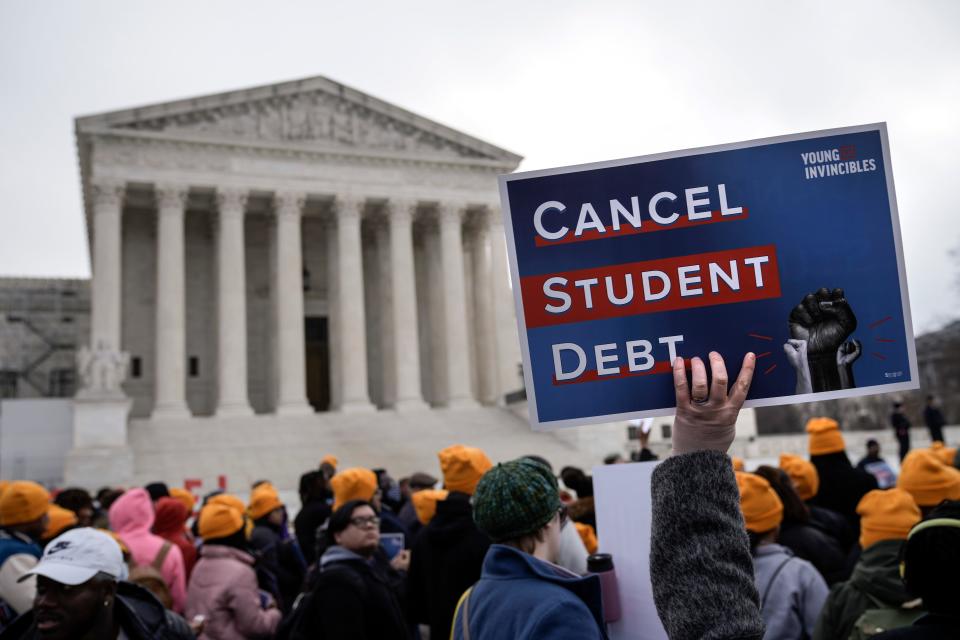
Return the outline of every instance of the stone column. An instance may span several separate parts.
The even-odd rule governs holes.
[[[303,291],[301,223],[301,214],[305,201],[305,195],[297,192],[279,192],[275,194],[276,223],[276,274],[275,290],[277,329],[277,415],[307,415],[314,412],[306,400],[305,326],[303,303]]]
[[[92,187],[93,205],[92,306],[91,331],[91,347],[95,348],[100,344],[114,350],[121,349],[121,291],[122,237],[122,209],[125,187],[122,182],[101,180],[94,182]]]
[[[469,358],[464,277],[464,266],[462,225],[465,208],[443,202],[439,208],[440,226],[442,275],[444,286],[443,297],[446,373],[448,383],[447,406],[451,408],[465,408],[476,406],[470,390]]]
[[[498,381],[497,356],[493,285],[491,270],[491,254],[489,224],[488,220],[484,220],[475,228],[472,272],[473,276],[477,343],[477,365],[480,401],[486,404],[495,404],[498,398]]]
[[[514,302],[510,281],[506,239],[502,216],[498,208],[491,206],[488,210],[488,217],[491,254],[491,273],[493,294],[494,318],[496,333],[498,380],[498,402],[503,402],[503,395],[523,388],[523,381],[519,374],[518,366],[521,361]]]
[[[338,296],[339,308],[341,397],[339,409],[344,412],[369,411],[375,410],[369,399],[367,369],[366,328],[364,302],[364,283],[360,227],[364,200],[349,196],[337,196],[335,203],[337,222],[338,254]]]
[[[221,189],[218,193],[219,223],[218,246],[218,400],[216,415],[220,417],[239,416],[248,416],[253,414],[248,398],[247,377],[247,344],[244,215],[248,195],[246,191],[237,189]]]
[[[328,304],[327,308],[328,328],[330,387],[330,411],[338,411],[341,405],[342,395],[342,387],[341,364],[342,358],[341,343],[339,339],[340,333],[339,255],[337,237],[337,225],[335,220],[328,216],[324,221],[327,279]]]
[[[390,286],[392,293],[393,346],[395,355],[393,359],[396,394],[395,409],[399,411],[426,409],[421,387],[420,354],[418,335],[418,319],[415,281],[412,224],[418,203],[411,201],[390,201],[388,209],[390,232]]]
[[[157,218],[157,277],[156,300],[156,367],[154,418],[163,419],[173,418],[178,419],[191,417],[185,400],[186,378],[185,313],[185,259],[184,216],[188,193],[187,187],[180,185],[157,185],[155,190],[158,211]]]

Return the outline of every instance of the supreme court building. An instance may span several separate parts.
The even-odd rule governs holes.
[[[123,390],[133,401],[131,417],[143,421],[260,415],[299,416],[320,412],[412,411],[433,408],[473,408],[501,403],[504,395],[521,387],[519,350],[496,177],[516,169],[519,156],[327,79],[319,77],[77,118],[76,135],[92,263],[91,344],[128,352],[131,361]]]

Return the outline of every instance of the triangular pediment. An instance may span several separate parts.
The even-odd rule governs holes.
[[[423,156],[496,161],[516,165],[521,160],[520,156],[328,79],[318,77],[108,113],[77,119],[79,133],[105,128],[147,132],[174,137],[193,137],[264,143],[311,145],[325,148],[336,147],[358,151],[366,150]]]

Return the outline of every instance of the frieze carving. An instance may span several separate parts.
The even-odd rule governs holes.
[[[103,179],[98,180],[94,180],[92,184],[92,194],[95,206],[100,210],[106,210],[118,213],[125,197],[125,185],[122,181]]]
[[[395,198],[388,200],[385,207],[388,219],[393,223],[411,224],[418,215],[419,205],[419,201],[412,199]]]
[[[306,194],[299,191],[291,191],[283,190],[275,192],[274,199],[275,210],[278,218],[299,218],[306,203]]]
[[[246,208],[249,198],[249,190],[232,187],[219,187],[217,191],[216,199],[221,216],[228,215],[235,215],[242,216]]]
[[[106,136],[97,141],[93,165],[118,174],[136,175],[138,180],[151,180],[154,171],[188,173],[195,177],[201,174],[232,175],[241,170],[246,176],[264,176],[262,180],[252,179],[248,186],[268,190],[272,187],[270,176],[316,180],[318,167],[328,175],[350,180],[356,179],[356,170],[370,172],[364,181],[391,187],[397,184],[435,187],[440,189],[489,192],[496,189],[496,168],[454,165],[399,158],[391,160],[370,157],[341,155],[334,158],[323,154],[309,154],[298,150],[264,149],[237,144],[187,143],[179,141],[111,138]],[[385,166],[391,168],[387,172],[380,170]]]
[[[367,107],[321,90],[292,96],[262,98],[245,103],[170,115],[128,124],[122,127],[137,130],[162,132],[206,133],[227,137],[271,141],[327,142],[351,147],[392,151],[446,153],[465,158],[483,158],[488,157],[470,148],[387,116]]]
[[[437,211],[439,220],[443,223],[452,224],[461,224],[465,221],[470,210],[466,204],[451,202],[441,202],[438,206]]]
[[[340,220],[357,220],[361,218],[364,211],[366,202],[364,198],[350,194],[338,194],[335,198],[333,203],[337,219]]]
[[[189,188],[180,184],[159,184],[155,186],[155,195],[159,212],[166,214],[173,214],[182,215],[186,205],[189,193]]]

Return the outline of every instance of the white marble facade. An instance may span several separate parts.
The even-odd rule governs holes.
[[[91,344],[104,343],[130,353],[132,369],[123,388],[133,400],[133,417],[163,419],[261,414],[298,415],[320,410],[355,412],[491,405],[519,387],[519,353],[495,176],[516,169],[519,156],[328,80],[310,79],[79,118],[76,127],[93,269]]]

